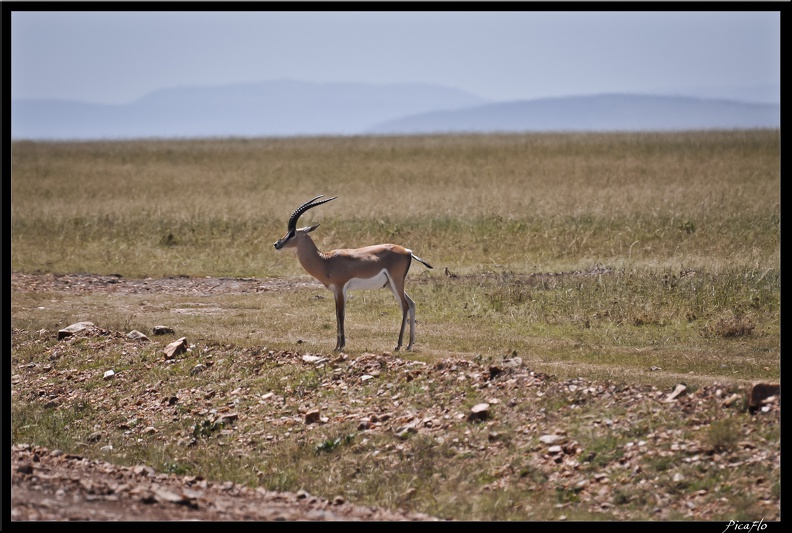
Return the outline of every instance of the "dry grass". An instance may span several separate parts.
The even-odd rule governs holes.
[[[778,467],[747,462],[734,479],[762,478],[762,501],[739,490],[716,461],[682,461],[665,446],[690,441],[740,458],[747,451],[728,434],[736,428],[762,453],[778,445],[778,428],[739,410],[726,412],[740,423],[723,422],[714,383],[727,395],[753,381],[780,377],[780,183],[778,130],[652,134],[581,134],[56,143],[13,143],[11,264],[18,273],[121,274],[120,281],[188,275],[185,283],[208,276],[256,277],[250,283],[309,281],[293,254],[272,249],[294,207],[320,193],[340,198],[306,214],[302,223],[322,223],[314,236],[325,250],[389,241],[407,245],[436,267],[431,272],[415,264],[406,286],[418,306],[416,353],[382,357],[395,344],[399,319],[393,296],[383,291],[354,293],[347,314],[348,358],[320,370],[302,364],[299,354],[327,354],[334,344],[335,324],[331,294],[317,285],[256,292],[169,290],[133,293],[59,286],[35,289],[20,283],[12,290],[13,439],[100,455],[104,440],[86,442],[96,426],[123,450],[107,457],[118,462],[145,461],[160,469],[291,490],[304,487],[321,495],[468,519],[658,519],[683,519],[693,501],[707,519],[763,518],[766,502],[779,499]],[[173,327],[197,346],[185,359],[164,365],[156,347],[133,347],[119,337],[58,344],[53,332],[77,320],[90,320],[110,332],[147,331],[161,322]],[[504,363],[504,357],[519,357],[526,368],[565,380],[583,378],[632,392],[586,403],[572,381],[524,391],[507,380],[458,379]],[[572,483],[556,477],[557,465],[537,451],[536,432],[565,431],[582,455]],[[443,430],[402,434],[394,418],[381,433],[359,430],[357,418],[387,411],[397,401],[399,417],[434,418]],[[673,416],[662,404],[642,404],[682,382],[708,393]],[[456,418],[498,386],[505,389],[492,424],[472,426]],[[339,416],[321,427],[305,427],[301,418],[308,407],[326,408]],[[245,412],[246,421],[231,428],[213,425],[212,409]],[[358,366],[375,355],[388,363],[374,380],[363,382]],[[586,486],[601,470],[607,470],[613,484],[602,498]],[[658,434],[652,454],[635,456],[629,445]],[[122,378],[109,385],[96,378],[111,364]],[[162,428],[156,439],[139,434],[148,422]],[[618,432],[591,420],[624,419]],[[207,374],[190,374],[196,362],[213,363]],[[162,400],[176,396],[185,408],[164,409]],[[146,412],[133,428],[121,429],[137,411]],[[215,460],[218,449],[234,451],[221,466]],[[59,407],[47,407],[47,393],[59,397]],[[261,399],[268,390],[276,394],[277,405]],[[435,369],[413,376],[413,364]],[[132,396],[146,398],[144,408],[128,402]]]
[[[770,268],[779,265],[779,132],[721,132],[717,133],[477,136],[263,140],[163,141],[104,143],[15,143],[12,147],[12,266],[14,270],[83,271],[131,276],[194,275],[282,276],[298,274],[299,266],[271,249],[293,208],[317,194],[338,195],[339,199],[305,215],[305,222],[322,222],[317,238],[321,248],[352,247],[380,241],[400,241],[442,266],[464,273],[502,265],[524,272],[586,268],[597,262],[610,266],[695,267],[705,264]]]

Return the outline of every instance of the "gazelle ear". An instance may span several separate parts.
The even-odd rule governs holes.
[[[315,230],[320,224],[317,224],[312,226],[302,228],[301,227],[299,231],[301,231],[305,233],[309,233]]]

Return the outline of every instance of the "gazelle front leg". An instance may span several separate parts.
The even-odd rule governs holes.
[[[337,323],[337,343],[334,351],[341,351],[345,345],[344,325],[345,305],[345,295],[342,289],[334,289],[333,291],[335,299]]]

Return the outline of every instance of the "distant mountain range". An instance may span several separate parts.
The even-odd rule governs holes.
[[[588,131],[634,131],[639,130],[658,131],[704,129],[778,128],[780,124],[780,105],[760,104],[676,96],[658,96],[619,94],[598,95],[541,99],[484,105],[461,110],[428,112],[381,123],[370,129],[367,133],[409,134],[443,132]]]
[[[11,139],[91,139],[164,138],[396,134],[459,132],[585,131],[780,128],[780,105],[776,103],[755,103],[732,100],[679,96],[610,94],[502,102],[493,102],[455,89],[425,84],[407,84],[313,83],[285,80],[210,87],[186,87],[159,90],[127,105],[108,105],[56,100],[11,100]]]

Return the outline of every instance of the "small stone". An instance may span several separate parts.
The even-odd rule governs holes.
[[[489,409],[490,405],[487,403],[481,403],[472,407],[470,412],[468,416],[468,421],[479,421],[488,419],[490,416]]]
[[[126,337],[132,340],[138,340],[144,342],[149,342],[150,340],[146,335],[141,332],[137,330],[133,330],[128,333],[127,333]]]
[[[152,488],[156,501],[164,503],[181,503],[185,501],[184,496],[168,490],[159,487]]]
[[[740,398],[739,394],[735,393],[722,401],[722,406],[726,407],[730,407],[731,406]]]
[[[133,467],[133,471],[136,475],[149,476],[154,476],[156,473],[154,469],[149,466],[145,465],[138,465]]]
[[[157,325],[152,328],[152,331],[154,335],[162,335],[175,333],[173,329],[167,326],[161,325]]]
[[[115,376],[115,372],[113,370],[109,370],[105,372],[104,371],[103,378],[105,380],[109,380],[113,378]]]
[[[186,337],[182,337],[166,346],[163,351],[164,355],[166,359],[173,359],[177,355],[182,353],[186,351],[188,347]]]
[[[220,415],[216,418],[215,423],[225,424],[224,425],[238,420],[239,416],[238,413],[227,413]]]
[[[58,341],[94,326],[93,322],[84,321],[72,324],[65,328],[60,330],[57,335]]]
[[[673,392],[668,395],[664,401],[667,402],[671,402],[675,401],[676,398],[686,390],[686,386],[683,384],[678,384],[675,388]]]
[[[780,395],[780,384],[776,383],[757,383],[752,386],[750,393],[748,406],[750,410],[755,410],[762,406],[765,401],[773,396]]]

